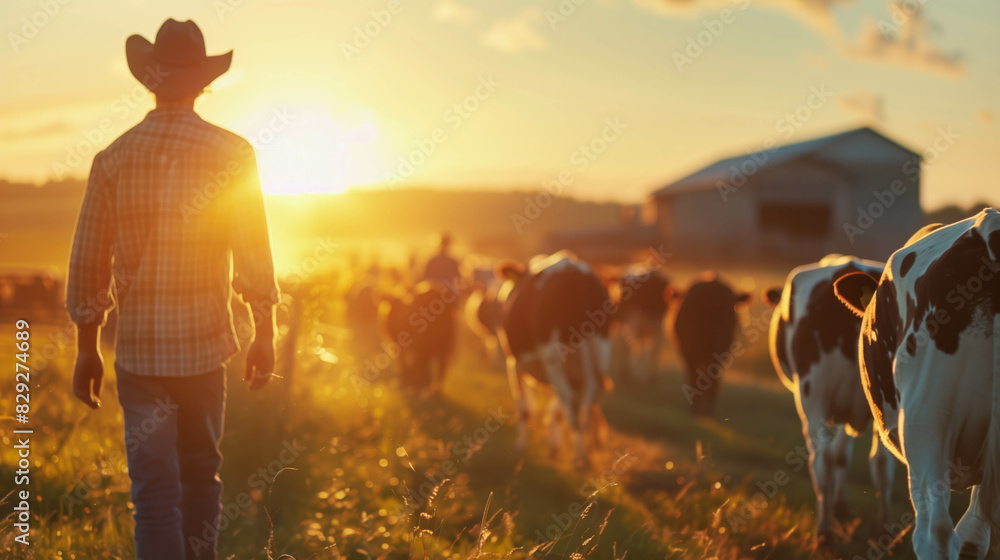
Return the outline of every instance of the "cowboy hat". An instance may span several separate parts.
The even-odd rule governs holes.
[[[161,26],[153,43],[139,35],[131,35],[126,42],[126,56],[129,68],[133,75],[151,91],[157,95],[169,99],[181,98],[199,92],[230,67],[233,52],[207,57],[204,39],[201,31],[193,21],[179,22],[169,18]]]

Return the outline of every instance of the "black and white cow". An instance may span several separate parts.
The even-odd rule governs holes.
[[[841,520],[849,516],[847,485],[848,468],[853,453],[854,439],[867,429],[872,419],[859,376],[857,343],[862,321],[842,305],[834,290],[834,281],[853,272],[880,273],[884,264],[840,255],[830,255],[816,263],[798,267],[791,271],[783,288],[773,288],[765,292],[764,300],[775,308],[770,325],[770,352],[774,366],[782,382],[794,395],[810,457],[809,465],[817,500],[817,540],[828,542],[831,536],[830,511]],[[879,527],[885,527],[891,510],[891,490],[895,463],[886,447],[881,444],[875,430],[869,458],[873,482],[880,495]]]
[[[834,284],[838,296],[863,319],[859,343],[859,360],[864,388],[882,441],[909,468],[909,490],[916,514],[913,541],[916,554],[921,559],[983,558],[987,551],[991,525],[995,526],[1000,490],[1000,246],[1000,212],[988,208],[972,218],[947,226],[925,228],[891,256],[880,277],[865,272],[843,276]],[[970,506],[956,528],[949,514],[950,488],[964,489],[973,487]]]
[[[526,448],[529,411],[525,390],[529,378],[553,389],[557,398],[552,400],[548,419],[550,426],[550,452],[555,455],[561,438],[557,418],[563,412],[574,435],[577,465],[582,466],[588,463],[584,436],[590,428],[598,432],[603,419],[596,401],[601,392],[609,388],[608,371],[610,348],[608,337],[610,317],[614,310],[607,289],[598,276],[570,252],[560,252],[547,257],[535,257],[527,267],[511,262],[498,264],[497,275],[508,283],[500,320],[500,341],[505,353],[509,380],[519,417],[517,446],[522,453]]]
[[[721,381],[724,357],[731,355],[737,324],[736,307],[748,304],[752,296],[748,293],[735,291],[726,283],[718,279],[713,272],[706,272],[687,289],[686,293],[676,296],[683,298],[679,305],[673,305],[671,334],[673,341],[685,364],[688,375],[688,383],[685,387],[685,393],[690,402],[692,414],[705,417],[713,416]]]
[[[657,271],[644,267],[629,269],[621,278],[615,280],[618,305],[614,318],[628,347],[630,355],[621,378],[641,382],[649,382],[652,378],[662,350],[664,338],[664,324],[669,302],[672,296],[669,280]]]

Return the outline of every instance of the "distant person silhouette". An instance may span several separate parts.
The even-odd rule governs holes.
[[[117,304],[119,315],[115,364],[119,400],[124,412],[127,457],[134,507],[136,556],[141,560],[215,560],[222,484],[218,476],[226,388],[225,363],[240,350],[229,306],[232,289],[252,308],[256,334],[248,350],[245,377],[250,389],[260,388],[270,380],[274,365],[274,306],[278,300],[268,228],[253,147],[242,137],[204,121],[194,112],[194,102],[204,88],[229,68],[233,52],[207,57],[203,36],[195,22],[167,20],[158,31],[154,44],[135,34],[126,41],[126,56],[131,73],[155,95],[156,108],[94,158],[73,244],[67,288],[67,308],[78,329],[78,352],[73,381],[74,394],[91,408],[99,408],[104,366],[97,337],[110,309]]]
[[[462,275],[460,262],[449,253],[451,242],[450,234],[446,233],[441,233],[438,237],[438,252],[432,257],[428,261],[420,278],[423,281],[435,281],[443,283],[449,283],[453,286],[460,286]]]

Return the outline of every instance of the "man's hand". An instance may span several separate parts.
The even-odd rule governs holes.
[[[100,406],[100,398],[104,373],[104,363],[100,350],[90,349],[78,353],[73,376],[73,390],[76,397],[91,408],[97,410]]]
[[[267,384],[272,376],[275,362],[274,351],[274,341],[273,336],[258,336],[251,345],[247,354],[245,380],[249,382],[249,390],[256,390]]]

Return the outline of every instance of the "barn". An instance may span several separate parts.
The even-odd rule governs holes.
[[[679,256],[714,258],[759,259],[799,262],[813,261],[831,252],[844,253],[883,261],[925,223],[920,201],[920,155],[868,126],[788,145],[766,144],[758,151],[723,159],[653,192],[644,210],[646,222],[656,227],[659,237]]]

